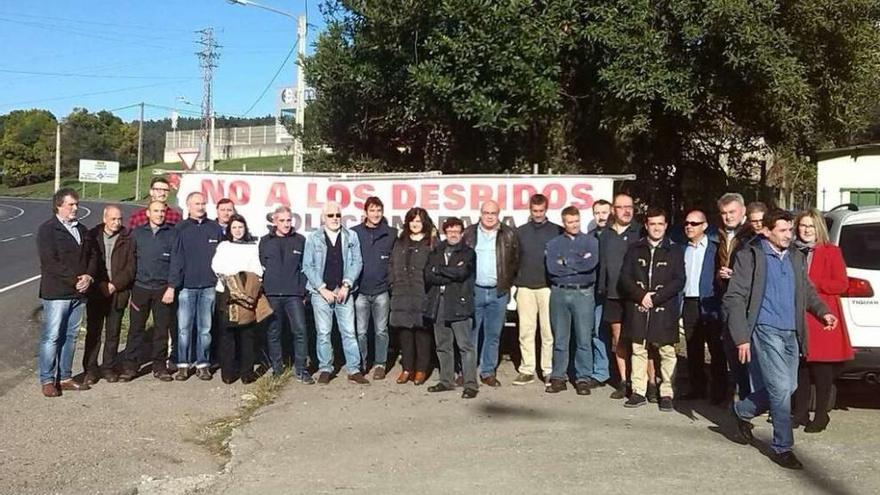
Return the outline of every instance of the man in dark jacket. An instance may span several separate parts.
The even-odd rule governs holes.
[[[480,376],[483,383],[492,387],[501,386],[496,376],[499,354],[499,343],[505,320],[507,306],[519,263],[518,259],[519,253],[518,241],[514,230],[500,222],[500,209],[497,203],[491,200],[482,204],[480,212],[480,222],[465,229],[463,239],[466,245],[474,249],[476,256],[474,333],[475,346],[480,353]],[[481,328],[483,337],[481,346],[480,332]]]
[[[638,242],[641,236],[642,226],[634,220],[634,203],[632,197],[621,192],[614,197],[612,205],[612,220],[599,237],[600,245],[600,265],[597,286],[600,297],[603,301],[603,321],[609,325],[611,332],[611,348],[614,352],[620,380],[610,397],[614,399],[621,399],[627,396],[626,370],[629,347],[627,343],[621,341],[624,302],[618,288],[618,281],[622,266],[624,256],[630,246]]]
[[[739,442],[744,444],[753,442],[750,419],[769,410],[773,423],[772,460],[784,468],[799,469],[803,467],[792,451],[794,441],[791,417],[791,397],[797,386],[799,356],[804,354],[808,345],[805,318],[806,310],[825,322],[825,330],[833,330],[839,322],[818,296],[807,276],[807,260],[800,251],[792,248],[792,215],[785,211],[776,209],[767,212],[763,219],[761,235],[737,252],[732,275],[723,303],[731,338],[736,346],[738,360],[748,366],[753,386],[753,392],[732,406],[739,434]]]
[[[95,281],[89,292],[87,307],[87,330],[83,361],[83,367],[86,372],[85,383],[94,384],[101,376],[110,383],[118,381],[118,370],[117,355],[122,318],[129,300],[131,286],[134,280],[135,268],[130,233],[123,225],[122,212],[118,205],[106,205],[103,211],[103,222],[89,231],[87,236],[94,249],[97,271]],[[99,369],[98,365],[98,356],[101,349],[102,331],[104,331],[104,345],[103,358]]]
[[[513,382],[514,385],[525,385],[534,381],[536,368],[535,343],[536,331],[540,321],[541,343],[541,365],[544,379],[548,380],[553,367],[553,335],[551,327],[550,306],[550,289],[546,269],[543,262],[547,243],[558,236],[563,231],[560,226],[548,220],[547,215],[548,200],[543,194],[535,194],[529,199],[529,221],[516,229],[519,247],[519,266],[516,279],[516,304],[519,326],[519,341],[522,360],[519,367],[519,374]]]
[[[306,369],[306,360],[308,356],[308,341],[304,297],[306,293],[306,280],[302,270],[302,263],[305,241],[305,237],[295,232],[292,227],[292,213],[289,207],[280,206],[272,213],[273,227],[269,233],[260,240],[259,247],[260,260],[264,269],[263,278],[263,288],[273,310],[267,334],[268,350],[273,372],[277,376],[283,373],[282,339],[289,330],[293,336],[294,368],[296,379],[302,383],[313,384],[314,380]]]
[[[720,312],[720,297],[717,292],[714,267],[718,244],[718,240],[707,234],[708,218],[702,210],[693,210],[687,213],[684,224],[684,233],[687,241],[685,252],[686,281],[682,314],[687,346],[687,358],[690,392],[681,398],[688,400],[702,399],[706,397],[705,349],[708,344],[711,361],[711,395],[713,404],[718,404],[724,401],[727,389],[727,364],[722,342]]]
[[[442,228],[447,239],[432,251],[425,269],[425,279],[428,290],[426,310],[426,317],[434,322],[434,333],[438,358],[440,366],[440,382],[428,388],[428,392],[440,392],[454,390],[454,344],[458,345],[461,359],[464,384],[463,398],[468,399],[476,397],[478,391],[476,353],[472,334],[472,319],[474,312],[474,274],[476,259],[475,252],[461,241],[463,224],[459,218],[451,217],[444,221]]]
[[[53,196],[53,216],[39,227],[36,240],[40,259],[41,277],[39,293],[43,309],[38,364],[39,376],[42,392],[46,397],[57,397],[64,391],[89,390],[88,384],[75,382],[72,378],[72,366],[79,327],[88,289],[92,285],[96,271],[96,261],[93,254],[93,248],[88,241],[86,228],[77,221],[77,212],[79,200],[77,193],[72,188],[61,188]]]
[[[580,211],[572,205],[562,210],[563,233],[547,243],[545,262],[551,283],[550,307],[554,336],[553,370],[545,390],[549,393],[557,393],[566,389],[571,341],[574,340],[575,349],[574,356],[575,387],[578,395],[590,395],[593,369],[592,339],[595,320],[595,285],[599,254],[599,243],[595,236],[580,231]]]
[[[178,232],[173,226],[165,222],[167,207],[164,202],[155,200],[150,202],[147,208],[148,223],[135,229],[131,235],[136,269],[134,283],[131,290],[130,307],[130,326],[125,351],[123,369],[119,376],[120,381],[129,381],[135,377],[140,366],[148,317],[152,314],[153,321],[151,355],[153,378],[167,382],[172,380],[166,364],[170,326],[172,322],[175,294],[175,285],[169,281],[174,252],[177,248]]]
[[[638,407],[646,404],[648,356],[649,347],[657,348],[660,359],[659,365],[661,376],[659,407],[661,411],[668,412],[673,410],[673,377],[677,359],[675,345],[678,341],[678,323],[680,312],[680,293],[685,287],[685,269],[683,249],[666,238],[667,214],[662,208],[650,207],[646,214],[646,237],[628,249],[624,259],[619,281],[620,293],[625,298],[623,335],[632,342],[632,393],[624,407]]]
[[[177,225],[178,239],[170,270],[170,283],[178,289],[178,332],[177,363],[178,371],[174,378],[181,381],[188,379],[194,366],[199,379],[208,380],[212,378],[210,370],[211,329],[216,295],[214,290],[218,279],[210,266],[218,244],[222,238],[222,230],[216,222],[207,218],[204,195],[199,192],[192,192],[186,199],[188,218]],[[194,363],[191,352],[194,325],[196,330],[196,350]]]
[[[358,237],[363,261],[363,268],[358,285],[358,291],[355,301],[356,325],[358,344],[361,356],[361,363],[366,373],[370,370],[367,364],[368,352],[368,329],[372,320],[374,332],[374,368],[373,379],[382,380],[386,375],[386,365],[389,341],[388,324],[390,309],[389,278],[389,268],[392,250],[397,236],[397,229],[389,226],[384,216],[384,205],[378,197],[370,196],[364,203],[365,218],[362,223],[352,228]]]

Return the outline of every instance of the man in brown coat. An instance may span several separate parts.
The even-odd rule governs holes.
[[[87,311],[87,330],[83,361],[83,367],[86,372],[85,382],[92,385],[102,377],[109,382],[116,382],[118,378],[118,369],[117,356],[121,323],[129,298],[131,286],[134,280],[135,266],[129,229],[123,227],[122,210],[116,205],[106,205],[103,211],[103,222],[90,230],[86,236],[97,261],[97,269],[95,281],[88,294]],[[102,332],[105,328],[103,358],[99,369],[98,358],[101,348]]]

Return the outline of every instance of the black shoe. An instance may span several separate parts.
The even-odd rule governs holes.
[[[805,466],[800,462],[792,451],[770,454],[771,461],[784,468],[794,470],[802,470]]]
[[[174,379],[178,381],[186,381],[191,375],[190,369],[188,368],[179,368],[177,372],[174,376]]]
[[[160,369],[162,370],[157,370],[153,371],[153,377],[157,380],[165,382],[169,382],[173,380],[173,377],[164,369]]]
[[[476,397],[478,393],[479,392],[475,389],[469,388],[465,388],[462,393],[461,397],[464,399],[472,399]]]
[[[248,373],[241,376],[241,382],[244,384],[250,384],[256,382],[259,377],[258,376],[258,375],[252,372],[253,373]]]
[[[648,384],[647,391],[645,396],[648,402],[655,404],[659,402],[659,387],[656,385]]]
[[[599,388],[605,386],[605,382],[601,382],[592,377],[587,380],[590,389],[594,389]]]
[[[804,433],[819,433],[825,430],[827,426],[830,421],[830,417],[824,420],[825,421],[815,419],[807,424],[804,429]]]
[[[311,375],[307,373],[302,373],[297,379],[298,382],[307,385],[312,385],[316,383],[312,376]]]
[[[792,418],[792,429],[796,429],[803,426],[807,426],[810,422],[809,418],[801,418],[794,416]]]
[[[545,393],[558,393],[567,390],[567,385],[564,380],[556,379],[550,379],[549,383],[545,388]]]
[[[230,376],[224,376],[221,371],[221,379],[223,383],[229,385],[233,384],[237,379],[238,381],[238,376],[234,375]]]
[[[118,380],[121,382],[130,382],[137,374],[135,370],[125,369],[118,376]]]
[[[648,401],[646,397],[641,395],[637,393],[632,393],[629,399],[624,403],[624,407],[629,408],[635,408],[646,405]]]
[[[660,398],[659,405],[659,410],[665,412],[670,412],[674,410],[672,397],[664,396]]]
[[[427,388],[427,391],[432,393],[437,392],[453,391],[456,388],[453,386],[451,387],[441,382]]]
[[[575,384],[575,388],[578,395],[591,395],[591,390],[590,383],[586,381],[582,382],[578,382]]]
[[[621,382],[616,388],[615,390],[610,396],[611,399],[622,399],[626,398],[628,394],[627,395],[628,386],[626,382]]]
[[[736,425],[738,434],[735,436],[734,441],[742,445],[750,445],[754,440],[752,432],[753,426],[751,422],[741,419],[736,412],[734,406],[731,405],[730,411],[734,418]]]
[[[206,381],[210,381],[213,376],[209,368],[207,367],[196,368],[196,376],[201,380]]]

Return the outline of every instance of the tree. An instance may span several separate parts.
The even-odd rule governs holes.
[[[0,157],[2,161],[3,181],[13,187],[41,181],[50,178],[53,172],[56,119],[50,112],[43,110],[12,111],[0,119]]]

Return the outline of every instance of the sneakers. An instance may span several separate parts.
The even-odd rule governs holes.
[[[623,399],[627,397],[628,384],[624,381],[621,381],[616,388],[614,392],[609,397],[616,400]]]
[[[451,387],[441,382],[427,388],[427,391],[433,393],[440,392],[451,391],[455,390],[455,386]]]
[[[647,387],[646,398],[648,402],[655,404],[659,402],[659,389],[658,385],[649,383]]]
[[[550,379],[549,384],[545,388],[545,393],[558,393],[567,389],[567,385],[564,380],[556,379]]]
[[[640,394],[633,392],[629,399],[624,403],[624,407],[629,408],[635,408],[640,407],[646,405],[648,401],[646,397]]]
[[[523,373],[519,373],[517,377],[513,380],[512,384],[517,386],[521,386],[529,384],[535,382],[535,375]]]
[[[805,466],[800,462],[792,451],[787,451],[789,452],[775,453],[770,455],[771,460],[778,465],[784,468],[794,470],[802,470]]]
[[[578,382],[575,384],[575,388],[578,395],[582,395],[583,396],[591,394],[591,389],[590,384],[587,380],[582,382]]]
[[[213,375],[208,367],[200,367],[196,369],[196,375],[200,380],[205,381],[209,381],[212,379]]]
[[[320,373],[317,382],[320,385],[326,385],[330,383],[330,379],[331,375],[330,373],[325,371]]]
[[[316,383],[314,379],[311,375],[306,372],[304,372],[297,377],[297,382],[308,385],[312,385]]]
[[[159,381],[168,382],[172,381],[173,377],[168,373],[166,369],[153,370],[153,377]]]
[[[659,410],[663,412],[670,412],[674,410],[672,397],[664,396],[659,399]]]
[[[174,376],[175,381],[186,381],[191,375],[190,369],[188,368],[179,368],[177,372]]]
[[[353,382],[360,385],[369,385],[370,383],[363,375],[362,373],[358,372],[354,373],[348,375],[348,381]]]
[[[386,371],[384,366],[379,365],[374,368],[373,373],[373,380],[384,380],[386,377]]]

